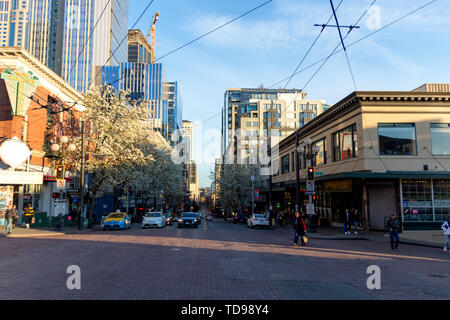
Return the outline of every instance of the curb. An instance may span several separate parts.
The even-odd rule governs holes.
[[[49,234],[15,234],[5,235],[6,238],[30,238],[39,237],[56,236],[63,236],[67,234],[61,233],[51,233],[53,234],[47,233]]]
[[[352,237],[330,236],[316,236],[312,234],[307,234],[307,235],[310,239],[321,240],[339,240],[337,241],[346,240],[359,240],[374,241],[378,241],[374,239],[369,237],[362,237],[360,236],[356,237]],[[433,248],[441,248],[444,246],[432,243],[423,242],[411,240],[400,240],[400,244],[403,244],[417,246]],[[389,242],[389,239],[384,239],[388,242]]]

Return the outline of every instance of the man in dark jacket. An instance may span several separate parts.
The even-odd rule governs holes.
[[[306,227],[303,218],[301,217],[299,212],[297,211],[295,215],[293,223],[294,235],[294,241],[293,246],[298,246],[298,242],[299,236],[301,239],[301,246],[305,246],[304,240],[303,238],[306,232]]]
[[[350,235],[351,233],[351,218],[352,220],[351,214],[348,209],[346,209],[344,215],[345,233],[346,235]]]
[[[399,244],[400,240],[399,233],[400,227],[400,223],[396,216],[396,214],[392,214],[390,219],[387,222],[387,227],[389,231],[391,242],[391,247],[393,251],[398,251]]]

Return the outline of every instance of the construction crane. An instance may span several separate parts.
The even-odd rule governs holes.
[[[152,25],[149,32],[147,38],[147,42],[151,35],[151,64],[154,64],[155,62],[155,32],[156,28],[155,27],[156,23],[158,20],[159,16],[159,12],[155,12],[157,13],[153,16]]]

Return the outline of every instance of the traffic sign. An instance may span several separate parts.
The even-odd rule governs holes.
[[[315,213],[315,208],[314,204],[307,204],[306,208],[307,214],[308,215],[314,215]]]
[[[306,191],[309,192],[315,192],[315,181],[307,181],[306,188],[307,186]]]
[[[57,189],[64,189],[66,186],[66,180],[57,180]]]
[[[324,172],[316,172],[315,175],[318,176],[324,176]]]

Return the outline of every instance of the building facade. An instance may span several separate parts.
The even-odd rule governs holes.
[[[183,145],[186,150],[185,161],[186,159],[185,168],[185,177],[186,193],[191,201],[197,201],[199,192],[198,181],[197,167],[194,158],[194,125],[191,121],[182,120],[182,129]]]
[[[228,155],[234,155],[237,161],[248,158],[251,154],[256,152],[260,144],[265,131],[268,136],[278,136],[280,141],[285,138],[303,126],[323,112],[325,102],[320,100],[306,100],[306,93],[295,89],[228,89],[225,94],[222,129],[223,133],[222,152]]]
[[[16,141],[17,145],[9,154],[2,149],[2,161],[0,161],[0,211],[5,209],[5,205],[10,201],[18,207],[19,216],[22,220],[24,208],[33,208],[36,219],[36,225],[45,226],[51,225],[57,215],[61,214],[67,217],[73,208],[74,199],[68,196],[68,190],[78,188],[76,173],[66,169],[65,186],[58,188],[56,183],[55,172],[56,158],[52,158],[50,147],[53,143],[58,143],[62,135],[68,136],[71,129],[79,124],[80,111],[76,108],[72,108],[70,112],[51,114],[44,106],[56,104],[67,108],[82,98],[81,94],[29,53],[19,48],[0,48],[0,134],[2,146],[7,142]],[[21,149],[27,152],[23,161],[16,167],[8,163],[8,157]],[[55,192],[64,196],[56,198],[52,197]],[[14,156],[21,157],[20,152]]]
[[[182,123],[182,106],[180,90],[178,82],[168,82],[164,66],[160,63],[152,64],[144,62],[151,58],[151,54],[150,47],[145,38],[140,30],[129,30],[128,53],[129,53],[128,62],[121,63],[117,66],[105,66],[101,68],[101,76],[97,80],[96,86],[105,85],[111,85],[116,91],[129,90],[131,101],[137,101],[146,105],[148,110],[148,119],[154,129],[158,131],[174,146],[177,139],[172,138],[177,130],[181,131]]]
[[[306,146],[305,140],[309,138],[319,151],[312,161],[317,171],[315,205],[322,218],[338,226],[342,226],[345,209],[358,209],[361,221],[372,230],[383,230],[385,226],[385,219],[393,213],[398,214],[401,218],[405,229],[428,229],[438,227],[450,213],[450,93],[447,85],[426,85],[411,92],[354,92],[280,143],[278,160],[281,170],[272,178],[274,198],[286,209],[295,205],[296,178],[297,134],[301,146]],[[300,185],[300,207],[309,197],[305,197],[307,160],[305,155],[299,155]]]
[[[0,2],[0,26],[2,33],[0,40],[0,46],[18,46],[26,49],[43,63],[81,92],[87,91],[97,74],[96,66],[111,65],[116,65],[120,62],[127,61],[127,50],[126,39],[128,31],[128,18],[129,0],[71,0],[9,0]]]

